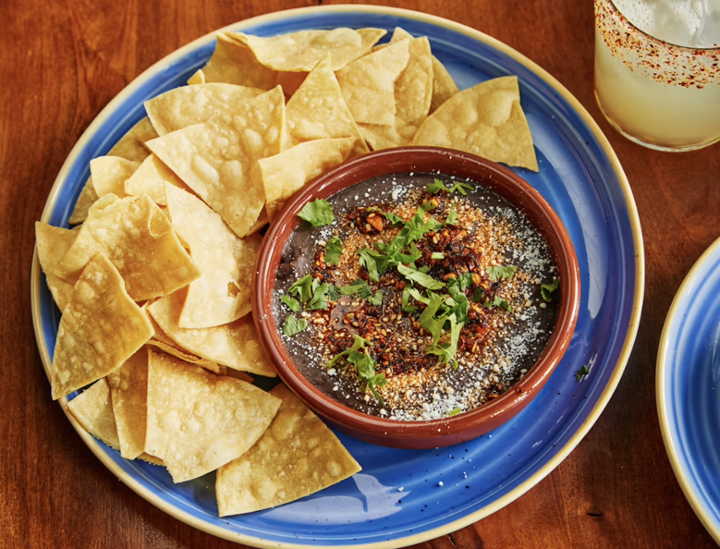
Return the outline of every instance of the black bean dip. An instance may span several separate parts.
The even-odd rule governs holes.
[[[288,320],[307,322],[307,328],[282,340],[298,368],[317,388],[343,404],[363,412],[396,420],[423,421],[451,416],[477,407],[505,392],[534,365],[549,340],[555,322],[559,290],[556,270],[545,241],[519,209],[483,186],[440,174],[403,173],[369,179],[329,197],[335,221],[327,226],[313,227],[303,220],[287,241],[276,277],[273,307],[278,327]],[[324,295],[291,311],[280,299],[289,299],[288,290],[306,275]],[[326,254],[340,239],[342,250],[336,265],[327,265]],[[373,381],[360,377],[360,357],[366,370],[369,363],[375,366]]]

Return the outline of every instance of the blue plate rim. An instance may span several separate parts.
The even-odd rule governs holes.
[[[176,50],[144,71],[111,100],[87,128],[69,154],[60,171],[50,192],[41,218],[41,222],[48,222],[71,167],[77,159],[79,153],[112,113],[143,83],[170,63],[213,41],[217,32],[239,31],[244,28],[315,13],[368,13],[412,19],[460,33],[492,47],[519,63],[544,81],[567,102],[585,122],[609,161],[621,187],[632,231],[635,254],[635,277],[633,305],[626,336],[615,367],[603,391],[582,425],[559,451],[528,479],[514,489],[485,507],[445,525],[401,538],[364,545],[346,545],[353,548],[362,547],[386,548],[410,545],[423,542],[463,528],[488,516],[523,495],[547,476],[571,453],[593,426],[607,405],[623,374],[637,334],[644,296],[645,264],[642,232],[637,208],[629,183],[618,158],[602,130],[578,100],[558,81],[546,71],[521,53],[478,30],[440,17],[406,9],[364,5],[333,5],[329,6],[316,6],[279,11],[240,21],[207,34]],[[316,545],[278,543],[222,529],[208,524],[160,499],[123,471],[109,458],[97,440],[87,433],[68,411],[66,397],[58,401],[71,424],[98,459],[127,486],[150,503],[189,525],[221,538],[262,548],[279,547],[310,548]],[[31,276],[31,307],[36,340],[46,374],[51,360],[45,341],[40,309],[41,272],[36,251],[33,256]]]
[[[700,521],[716,542],[720,545],[720,517],[713,517],[696,492],[691,472],[684,466],[679,452],[680,442],[676,437],[670,420],[678,420],[672,413],[673,408],[668,401],[672,399],[672,387],[665,383],[673,366],[669,351],[672,344],[676,339],[671,334],[686,312],[685,302],[698,284],[698,278],[704,270],[706,265],[720,256],[720,238],[717,238],[702,254],[693,265],[681,284],[668,311],[661,335],[656,364],[656,398],[658,417],[665,449],[677,480],[687,500]]]

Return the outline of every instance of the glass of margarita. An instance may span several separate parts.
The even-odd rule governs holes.
[[[720,140],[720,0],[595,0],[596,39],[595,52],[595,94],[603,114],[617,130],[632,141],[654,149],[666,151],[686,151],[701,148]]]

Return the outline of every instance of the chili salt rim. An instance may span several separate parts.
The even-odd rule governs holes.
[[[701,89],[708,85],[720,85],[720,45],[713,48],[695,48],[678,45],[655,38],[632,23],[621,13],[611,0],[594,0],[596,28],[613,56],[621,61],[630,70],[662,84]]]

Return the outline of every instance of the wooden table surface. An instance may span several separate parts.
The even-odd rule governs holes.
[[[162,0],[68,0],[50,3],[43,0],[1,1],[0,40],[0,264],[4,274],[0,294],[2,323],[0,364],[0,547],[226,548],[238,546],[201,532],[156,509],[117,480],[82,443],[51,396],[33,336],[30,308],[30,268],[34,242],[34,222],[39,219],[49,190],[67,154],[94,117],[128,83],[163,56],[209,32],[239,20],[282,9],[316,5],[308,0]],[[644,311],[635,347],[620,385],[600,419],[570,456],[536,487],[500,511],[467,528],[420,545],[425,548],[675,548],[716,546],[685,500],[672,471],[661,438],[654,394],[656,353],[665,316],[678,287],[691,266],[720,233],[720,144],[694,153],[670,154],[649,151],[622,138],[604,121],[593,96],[593,9],[591,0],[478,0],[472,1],[400,0],[381,4],[418,10],[467,24],[515,48],[555,76],[586,107],[608,137],[626,171],[636,199],[644,234],[647,272]]]

